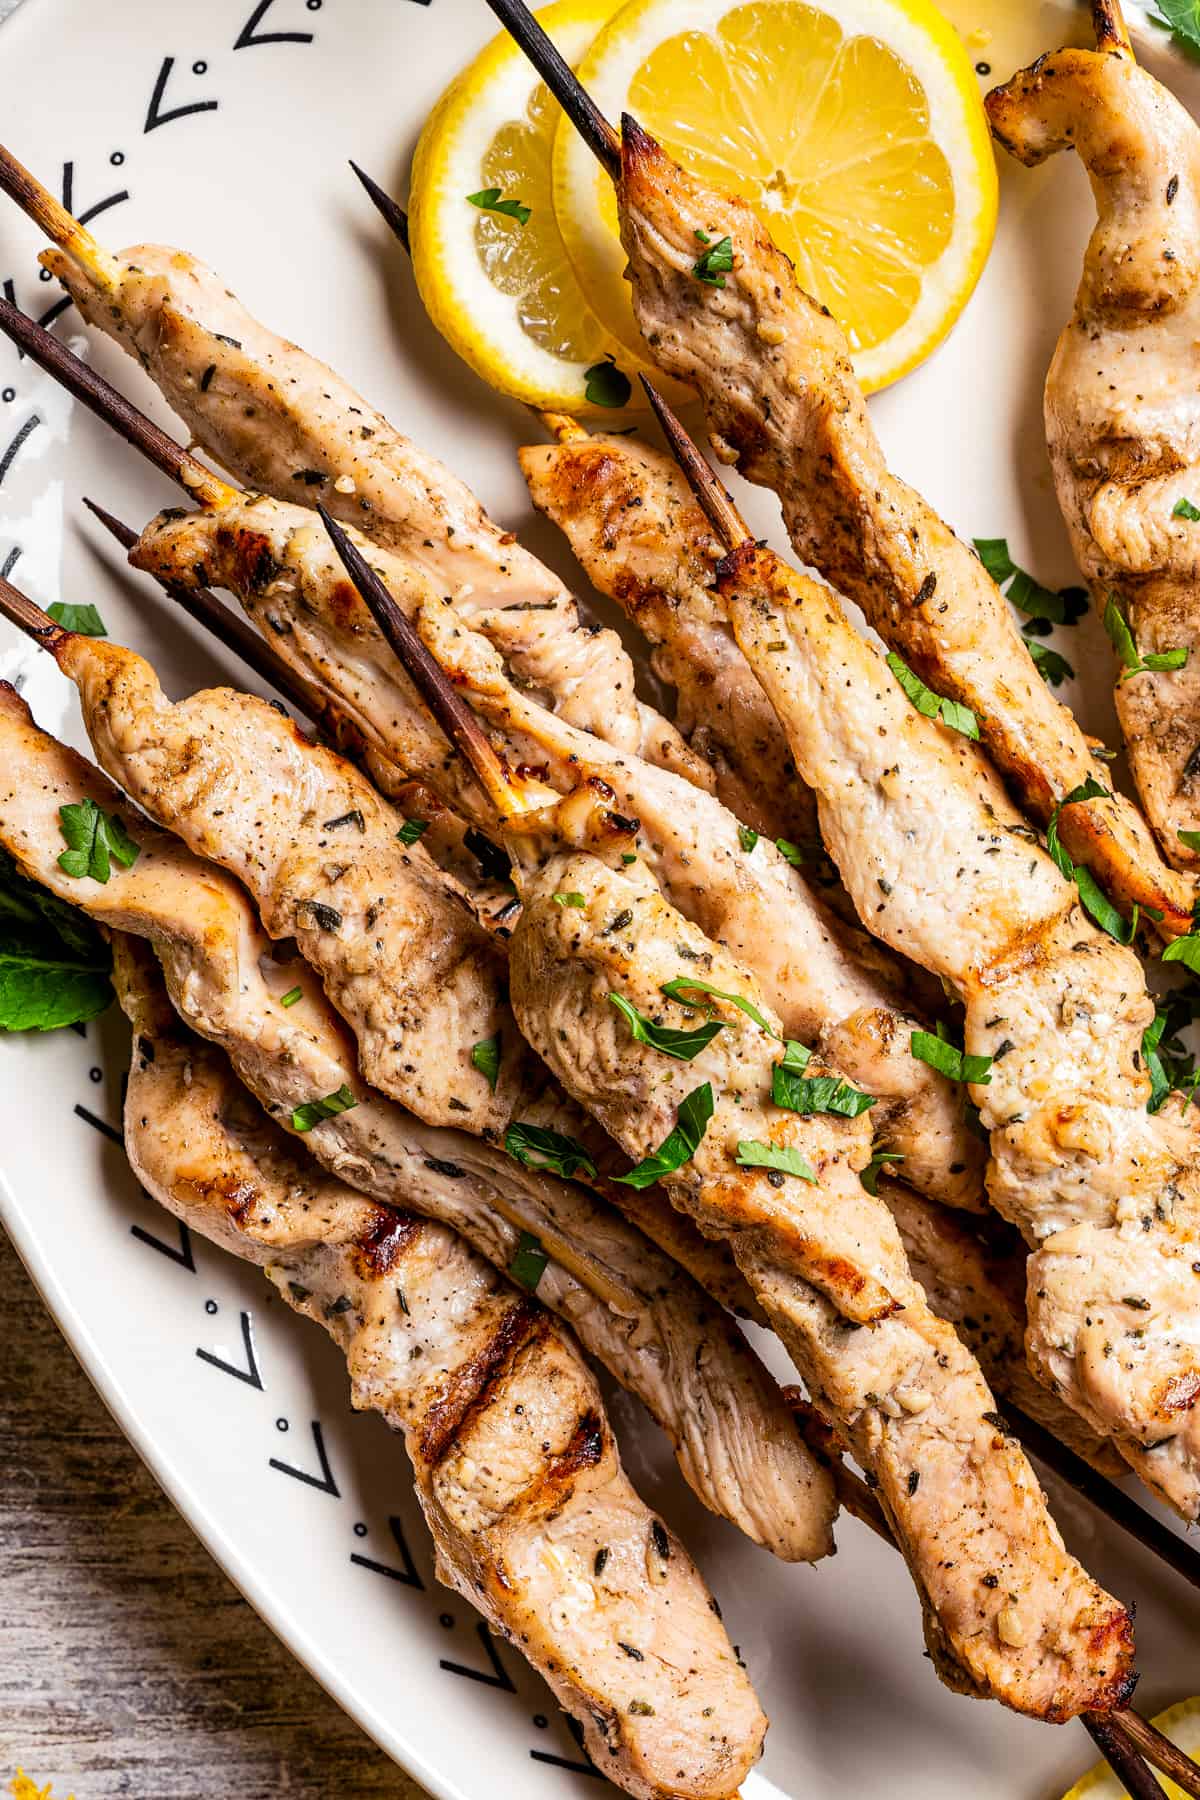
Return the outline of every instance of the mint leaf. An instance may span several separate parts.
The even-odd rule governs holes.
[[[629,1024],[634,1039],[678,1060],[691,1062],[726,1025],[724,1021],[710,1021],[688,1029],[679,1030],[660,1025],[643,1014],[621,995],[610,993],[607,999],[618,1009]]]
[[[60,828],[69,848],[58,857],[59,866],[72,878],[89,877],[104,885],[110,879],[111,860],[127,868],[132,866],[140,853],[140,847],[130,838],[118,816],[105,814],[90,798],[81,802],[64,804],[59,810]]]
[[[977,721],[972,709],[938,695],[926,686],[895,652],[889,652],[886,658],[887,665],[910,701],[921,715],[930,718],[940,718],[944,725],[974,740],[978,740],[980,735]]]
[[[936,1028],[936,1035],[923,1031],[913,1031],[910,1040],[911,1054],[955,1082],[985,1085],[991,1082],[992,1057],[968,1055],[950,1041],[940,1021]]]
[[[566,1178],[581,1172],[586,1178],[594,1179],[597,1173],[596,1166],[588,1151],[574,1139],[550,1129],[514,1121],[505,1131],[504,1147],[508,1154],[524,1166],[553,1173]]]
[[[548,1255],[537,1236],[522,1230],[507,1272],[512,1280],[532,1294],[536,1291],[549,1259]]]
[[[626,1174],[615,1178],[619,1182],[639,1190],[649,1187],[661,1177],[682,1167],[695,1153],[713,1115],[714,1103],[712,1085],[706,1082],[687,1095],[678,1108],[676,1125],[656,1152],[645,1158]]]
[[[726,287],[725,275],[733,270],[733,249],[731,237],[726,235],[708,247],[693,266],[693,273],[701,281],[720,288]]]
[[[499,1074],[501,1051],[501,1040],[499,1034],[495,1034],[474,1044],[471,1051],[471,1064],[485,1076],[493,1093],[496,1089]]]
[[[1038,671],[1045,682],[1052,688],[1057,688],[1065,680],[1075,679],[1075,670],[1063,656],[1051,648],[1035,642],[1027,642],[1027,647]]]
[[[1181,43],[1193,50],[1200,50],[1200,0],[1157,0],[1157,9],[1161,16],[1158,22],[1167,26]]]
[[[1122,679],[1131,674],[1144,671],[1168,671],[1184,667],[1188,660],[1190,651],[1186,647],[1174,648],[1161,652],[1148,653],[1144,658],[1139,653],[1131,631],[1116,594],[1109,594],[1103,618],[1104,627],[1123,665]]]
[[[905,1158],[903,1154],[883,1151],[873,1153],[868,1163],[860,1173],[860,1181],[865,1190],[875,1198],[878,1194],[878,1176],[886,1164],[903,1162]]]
[[[685,995],[691,992],[696,992],[727,1001],[739,1009],[771,1037],[777,1036],[771,1025],[760,1010],[743,996],[718,989],[714,986],[699,979],[688,977],[677,977],[661,986],[662,993],[684,1005],[695,1005],[694,1001],[686,1000]]]
[[[775,1105],[805,1115],[826,1113],[852,1118],[857,1117],[877,1103],[877,1097],[863,1093],[837,1076],[808,1077],[793,1071],[785,1061],[774,1066],[772,1080],[772,1100]]]
[[[106,627],[96,607],[90,604],[77,605],[57,602],[46,608],[48,615],[65,630],[92,637],[103,637],[107,635]]]
[[[756,1140],[742,1140],[737,1143],[735,1162],[741,1167],[762,1168],[794,1176],[816,1185],[817,1179],[809,1164],[799,1151],[789,1146],[781,1146]]]
[[[585,398],[590,404],[609,409],[620,409],[628,404],[631,394],[631,384],[627,375],[617,365],[611,353],[606,353],[605,359],[585,370]]]

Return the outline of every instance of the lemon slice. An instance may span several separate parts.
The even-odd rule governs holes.
[[[534,406],[575,413],[620,405],[628,394],[632,407],[645,404],[634,376],[643,363],[611,336],[586,301],[561,238],[552,198],[551,153],[560,109],[507,33],[494,39],[444,93],[423,129],[414,157],[410,194],[410,239],[417,286],[432,320],[454,349],[493,386]],[[557,0],[537,16],[568,62],[577,61],[621,0]],[[500,212],[477,204],[497,188]],[[529,209],[525,223],[513,208]]]
[[[975,287],[994,234],[997,200],[995,161],[971,63],[958,36],[929,0],[646,0],[632,0],[602,31],[578,66],[579,77],[606,116],[615,121],[627,110],[699,179],[749,198],[796,267],[801,284],[833,312],[848,334],[857,374],[868,391],[892,382],[926,356],[948,331]],[[637,343],[610,182],[565,118],[559,125],[554,152],[554,197],[568,250],[594,309],[626,346]]]
[[[1151,1721],[1162,1733],[1194,1760],[1200,1751],[1200,1698],[1191,1698],[1172,1706]],[[1085,1774],[1064,1796],[1064,1800],[1126,1800],[1126,1791],[1107,1763],[1100,1762]],[[1158,1775],[1168,1800],[1186,1800],[1183,1790],[1166,1776]]]

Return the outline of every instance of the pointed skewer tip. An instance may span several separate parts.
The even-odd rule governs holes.
[[[673,455],[713,529],[732,551],[748,541],[752,535],[730,496],[682,424],[652,381],[642,374],[639,378]]]
[[[348,159],[352,170],[380,215],[406,251],[411,252],[408,215],[402,206],[352,159]]]

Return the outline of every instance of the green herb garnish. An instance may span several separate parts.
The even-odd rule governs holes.
[[[1172,512],[1172,517],[1183,519],[1189,522],[1195,522],[1200,521],[1200,510],[1189,499],[1181,497],[1176,503]]]
[[[738,824],[738,836],[742,850],[748,854],[753,851],[759,839],[759,833],[752,828]]]
[[[1130,628],[1115,594],[1109,594],[1103,618],[1104,627],[1123,665],[1122,680],[1132,674],[1145,671],[1168,671],[1181,668],[1188,662],[1189,650],[1185,647],[1150,653],[1144,657],[1139,653]]]
[[[474,1068],[484,1075],[493,1094],[496,1089],[500,1067],[501,1041],[499,1034],[495,1034],[474,1044],[471,1051],[471,1062]]]
[[[103,637],[107,635],[106,626],[96,607],[89,603],[80,605],[56,602],[46,608],[48,615],[65,630],[92,637]]]
[[[1059,817],[1065,806],[1112,796],[1090,775],[1084,783],[1071,791],[1054,809],[1047,827],[1046,847],[1053,861],[1066,878],[1076,883],[1082,905],[1095,922],[1117,942],[1127,945],[1133,940],[1139,922],[1139,907],[1135,902],[1128,922],[1111,901],[1086,865],[1076,864],[1061,842],[1059,835]],[[1151,912],[1150,916],[1162,916]]]
[[[1075,671],[1072,665],[1058,652],[1047,646],[1026,640],[1029,652],[1040,675],[1047,684],[1053,688],[1060,686],[1064,680],[1075,679]]]
[[[860,1181],[865,1190],[874,1197],[878,1197],[878,1176],[887,1164],[904,1162],[905,1157],[900,1153],[882,1151],[873,1153],[868,1163],[860,1173]]]
[[[760,1010],[743,996],[718,989],[714,986],[696,978],[682,976],[662,985],[661,991],[669,997],[687,1005],[696,1005],[684,997],[689,992],[697,992],[732,1003],[770,1036],[774,1038],[778,1035]]]
[[[794,1176],[816,1185],[817,1179],[808,1162],[797,1149],[754,1140],[742,1140],[737,1143],[735,1160],[739,1166],[765,1169]]]
[[[733,249],[731,237],[727,235],[707,247],[693,266],[693,274],[703,282],[722,288],[726,286],[725,275],[733,270]]]
[[[1200,51],[1200,0],[1157,0],[1157,20],[1154,13],[1149,14],[1151,20],[1171,30],[1175,38],[1191,50]]]
[[[319,1123],[337,1116],[357,1106],[358,1102],[347,1084],[343,1084],[337,1091],[323,1098],[306,1103],[294,1109],[291,1115],[291,1123],[294,1131],[306,1133]]]
[[[524,1166],[549,1172],[567,1178],[579,1173],[590,1179],[596,1176],[596,1165],[587,1150],[573,1138],[549,1129],[514,1121],[505,1131],[504,1147],[508,1154]]]
[[[406,845],[411,845],[419,840],[429,828],[429,821],[417,819],[406,818],[402,826],[396,834],[397,840]]]
[[[1006,596],[1017,608],[1029,617],[1055,624],[1073,625],[1086,614],[1088,603],[1086,590],[1074,585],[1057,591],[1047,589],[1012,560],[1005,538],[990,540],[974,539],[974,547],[986,571],[1000,587],[1012,580]]]
[[[49,1030],[86,1021],[102,1013],[115,998],[109,977],[111,958],[107,943],[82,914],[19,874],[11,858],[0,850],[0,1029],[12,1031]]]
[[[678,1170],[694,1155],[704,1135],[714,1110],[713,1089],[707,1081],[687,1095],[677,1109],[677,1124],[657,1150],[640,1162],[625,1175],[614,1178],[619,1182],[639,1190],[649,1187],[662,1176]]]
[[[289,1008],[298,1002],[302,997],[302,988],[298,985],[291,989],[281,997],[279,1004],[285,1008]]]
[[[801,1044],[789,1039],[783,1060],[774,1067],[772,1078],[772,1099],[774,1104],[803,1115],[826,1113],[855,1118],[876,1104],[876,1097],[861,1092],[837,1076],[809,1077],[804,1073],[812,1054]]]
[[[507,1272],[512,1280],[532,1294],[536,1292],[549,1258],[539,1239],[531,1233],[522,1230]]]
[[[617,364],[611,353],[606,353],[605,359],[589,367],[585,372],[585,398],[590,404],[609,409],[621,409],[628,404],[631,394],[631,384],[629,378]]]
[[[610,1003],[618,1009],[629,1024],[634,1039],[678,1060],[691,1062],[726,1025],[724,1021],[709,1021],[692,1028],[680,1030],[663,1026],[648,1018],[621,995],[610,993],[608,997]]]
[[[554,903],[561,907],[581,909],[586,907],[586,899],[582,893],[575,891],[569,892],[556,892],[552,897]]]
[[[919,713],[928,718],[938,718],[948,727],[976,741],[979,737],[979,728],[974,712],[962,704],[938,695],[926,686],[895,652],[889,652],[886,658],[887,665],[910,701]]]
[[[990,1071],[993,1059],[989,1056],[968,1055],[951,1041],[944,1025],[938,1020],[934,1034],[923,1031],[913,1031],[910,1040],[911,1054],[955,1082],[985,1085],[991,1081]]]
[[[1178,838],[1185,847],[1193,851],[1200,851],[1200,831],[1179,829],[1177,833]]]
[[[515,218],[523,228],[531,217],[531,208],[518,200],[501,198],[502,189],[496,185],[479,191],[466,197],[469,203],[483,211],[495,213]]]
[[[59,810],[60,828],[69,848],[58,857],[58,863],[65,873],[74,878],[90,877],[103,885],[110,879],[111,860],[126,868],[132,867],[140,853],[140,848],[128,834],[118,816],[106,814],[89,798],[81,802],[65,804]]]

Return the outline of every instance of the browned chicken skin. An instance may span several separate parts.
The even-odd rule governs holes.
[[[1200,869],[1200,852],[1181,842],[1180,831],[1200,831],[1200,529],[1185,509],[1200,506],[1200,397],[1195,352],[1200,332],[1200,131],[1182,104],[1138,65],[1126,42],[1108,37],[1097,50],[1067,49],[1045,58],[988,96],[988,114],[996,137],[1018,160],[1033,166],[1059,150],[1074,147],[1089,174],[1098,212],[1071,321],[1064,328],[1047,377],[1045,395],[1047,441],[1061,507],[1077,558],[1102,615],[1114,596],[1131,629],[1138,659],[1183,650],[1188,658],[1180,669],[1120,671],[1115,700],[1140,796],[1168,859],[1191,872]]]
[[[185,1031],[168,1003],[162,975],[149,948],[117,934],[113,975],[134,1031],[134,1052],[125,1105],[125,1145],[137,1178],[170,1212],[222,1247],[261,1266],[288,1306],[326,1328],[347,1357],[353,1406],[378,1411],[404,1438],[436,1549],[438,1578],[465,1598],[546,1677],[561,1704],[580,1722],[594,1762],[637,1800],[730,1800],[759,1752],[766,1723],[699,1573],[682,1545],[641,1502],[624,1474],[598,1389],[568,1334],[532,1298],[509,1285],[444,1227],[380,1206],[321,1170],[250,1101],[221,1052]]]
[[[741,200],[713,192],[677,166],[631,119],[626,121],[619,193],[623,242],[629,256],[635,314],[656,363],[700,392],[716,445],[746,476],[777,491],[797,554],[858,603],[880,634],[935,691],[973,708],[988,749],[1035,819],[1045,823],[1057,803],[1097,770],[1085,738],[1070,712],[1054,699],[1035,668],[1003,597],[980,563],[914,491],[888,470],[852,369],[843,333],[830,316],[799,289],[790,261],[776,248],[755,212]],[[1062,819],[1062,838],[1076,860],[1087,864],[1126,910],[1135,902],[1161,913],[1167,933],[1191,928],[1192,884],[1162,862],[1152,835],[1134,807],[1119,794],[1072,808]],[[734,268],[722,289],[698,282],[693,274],[697,229],[732,236]]]

